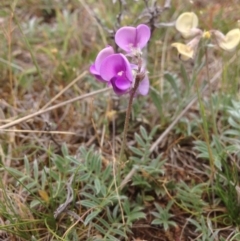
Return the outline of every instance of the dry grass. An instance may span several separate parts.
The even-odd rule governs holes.
[[[165,28],[155,29],[147,53],[152,90],[148,97],[137,98],[134,104],[130,129],[128,135],[128,162],[115,173],[113,162],[118,160],[126,106],[127,97],[117,97],[88,74],[88,67],[94,60],[98,51],[107,44],[113,44],[113,33],[117,28],[116,16],[119,12],[118,3],[114,5],[104,0],[96,1],[70,0],[64,1],[20,0],[0,3],[0,173],[0,240],[112,240],[98,229],[102,228],[112,235],[114,228],[126,233],[125,240],[167,240],[171,241],[200,240],[238,240],[240,236],[238,229],[240,222],[229,214],[239,212],[238,194],[238,182],[237,175],[239,171],[238,143],[226,138],[224,131],[232,128],[228,121],[230,117],[227,109],[232,107],[231,100],[238,100],[239,64],[238,53],[226,55],[215,49],[211,49],[209,59],[211,87],[205,86],[199,99],[195,92],[206,83],[207,76],[206,67],[201,68],[197,73],[196,82],[188,87],[185,74],[191,79],[194,67],[191,63],[181,63],[169,43],[182,40],[173,28]],[[190,2],[172,1],[172,7],[161,14],[157,19],[158,23],[174,21],[181,12],[191,10],[197,13],[201,21],[201,29],[218,28],[225,32],[236,27],[240,8],[238,1],[217,2],[199,1]],[[150,224],[154,218],[151,212],[156,210],[154,202],[165,208],[170,201],[174,201],[169,213],[175,214],[170,220],[177,223],[165,231],[161,225]],[[98,176],[94,171],[85,171],[89,179],[81,180],[82,171],[76,162],[84,169],[83,163],[97,159],[93,154],[83,154],[92,147],[102,162],[101,171]],[[123,15],[122,24],[136,24],[144,6],[143,1],[130,4],[125,10],[127,14]],[[156,132],[144,147],[139,144],[135,134],[142,135],[140,125],[149,133],[158,125]],[[97,208],[83,205],[82,200],[93,201],[86,193],[95,195],[98,200],[111,200],[105,207],[100,201]],[[209,98],[213,98],[218,134],[214,133]],[[142,163],[141,158],[134,153],[130,146],[136,147],[146,153],[148,162]],[[97,177],[102,186],[106,185],[106,196],[100,196],[99,192],[95,192]],[[129,221],[135,206],[142,207],[136,215],[146,214],[146,218],[138,218]],[[222,172],[215,166],[211,166],[211,152],[215,161],[221,154]],[[89,214],[99,208],[99,215],[88,224],[84,223]],[[165,164],[149,170],[155,157]],[[102,174],[109,167],[114,170],[106,180],[102,179]],[[54,213],[63,204],[67,206],[55,220]],[[108,216],[114,214],[114,207],[119,205],[117,216],[112,222]],[[225,201],[221,195],[222,191],[228,191],[229,200]],[[208,129],[204,129],[204,118],[201,107],[203,103],[205,119],[208,124]],[[140,168],[134,169],[138,164],[132,157],[138,158]],[[210,143],[206,142],[206,133],[209,133]],[[123,187],[117,188],[127,176]],[[173,82],[167,80],[166,74],[170,75]],[[103,220],[109,224],[119,224],[107,227]],[[93,11],[99,18],[98,22],[93,15]],[[128,213],[126,199],[130,204]],[[119,238],[120,234],[115,232],[115,237]],[[149,21],[145,16],[142,21]],[[206,151],[210,145],[210,152]]]

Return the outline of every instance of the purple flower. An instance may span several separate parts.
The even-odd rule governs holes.
[[[105,59],[109,56],[115,53],[112,47],[110,46],[107,47],[101,50],[97,56],[95,61],[94,64],[91,65],[89,69],[90,73],[94,75],[98,80],[102,82],[106,82],[107,81],[103,79],[100,74],[100,68]]]
[[[146,45],[150,38],[151,32],[150,34],[150,30],[148,26],[143,24],[141,24],[136,27],[137,28],[129,26],[127,27],[123,27],[118,30],[115,35],[115,41],[118,46],[122,49],[128,53],[129,53],[135,50],[139,50],[143,48]]]
[[[143,79],[139,84],[138,88],[136,92],[136,94],[140,94],[144,96],[148,94],[149,90],[149,80],[147,75],[146,73]]]
[[[130,64],[126,57],[122,54],[113,54],[109,56],[102,62],[102,63],[100,67],[100,76],[106,81],[111,83],[114,90],[116,94],[121,95],[126,93],[130,91],[132,87],[133,79],[132,69]]]

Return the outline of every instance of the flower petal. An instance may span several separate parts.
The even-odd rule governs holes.
[[[219,46],[223,49],[227,51],[233,51],[239,43],[240,41],[240,30],[237,28],[232,30],[227,33],[224,39],[221,39],[223,40],[219,42]]]
[[[119,89],[124,91],[128,90],[131,86],[131,82],[125,77],[127,76],[117,76],[114,80],[114,85]]]
[[[115,35],[115,41],[118,46],[125,51],[129,53],[130,52],[132,52],[132,49],[135,48],[139,48],[141,49],[146,45],[150,38],[151,32],[150,34],[150,29],[147,25],[143,24],[141,24],[137,26],[137,28],[129,26],[127,27],[123,27],[118,30]]]
[[[98,71],[100,71],[100,67],[104,59],[113,54],[114,54],[114,49],[110,46],[107,47],[101,50],[97,56],[94,65],[95,63],[95,67],[96,71],[100,72]]]
[[[128,79],[132,82],[134,77],[133,78],[132,66],[129,62],[127,58],[122,54],[119,54],[122,56],[125,67],[125,74]]]
[[[133,47],[137,47],[141,49],[146,45],[150,38],[151,34],[150,29],[147,25],[143,24],[141,24],[137,26],[137,33],[135,45],[138,45]]]
[[[90,73],[94,75],[100,74],[99,73],[96,69],[95,64],[92,64],[89,69]]]
[[[149,79],[147,75],[147,73],[144,78],[139,84],[139,86],[137,92],[142,95],[144,96],[148,94],[149,90]]]
[[[196,31],[191,31],[192,29],[196,29],[198,25],[198,18],[196,14],[192,12],[185,12],[180,15],[176,21],[175,26],[177,30],[181,33],[184,38],[188,38],[192,36],[196,35]]]
[[[129,92],[131,86],[131,82],[125,77],[127,76],[116,76],[112,78],[111,81],[112,86],[115,93],[119,95],[125,94],[125,93]]]
[[[123,27],[117,30],[116,34],[115,35],[115,41],[118,46],[122,49],[127,52],[131,52],[132,47],[136,47],[134,46],[135,42],[137,33],[137,29],[134,27],[126,26],[128,27]]]
[[[181,43],[174,43],[170,46],[177,48],[178,51],[181,56],[181,59],[185,61],[189,60],[190,58],[194,58],[193,57],[194,52],[193,49],[186,45]]]
[[[124,76],[118,76],[120,77],[116,78],[115,83],[116,87],[117,87],[122,90],[126,90],[130,88],[131,86],[131,82]]]
[[[100,68],[100,74],[104,80],[109,81],[115,76],[121,74],[121,72],[124,72],[126,77],[132,82],[133,78],[131,67],[131,66],[127,59],[124,55],[120,54],[114,54],[107,57],[102,64]]]
[[[102,82],[107,82],[103,79],[101,78],[103,77],[101,77],[99,72],[96,70],[95,65],[96,64],[92,64],[89,69],[90,73],[95,76],[96,79]]]

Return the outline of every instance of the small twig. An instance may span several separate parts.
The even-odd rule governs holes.
[[[116,18],[117,22],[116,23],[116,27],[119,28],[121,27],[121,21],[123,13],[124,7],[126,4],[125,0],[118,0],[119,4],[119,12]]]
[[[126,176],[122,182],[121,183],[119,187],[121,191],[131,179],[133,175],[134,175],[137,170],[137,168],[135,165],[131,170]]]
[[[60,213],[62,213],[73,200],[73,193],[72,184],[74,176],[74,175],[73,173],[69,180],[67,184],[67,194],[66,201],[58,207],[54,213],[54,218],[56,219]]]
[[[47,134],[56,134],[71,135],[75,135],[77,136],[78,134],[74,132],[60,131],[50,131],[34,130],[27,130],[11,129],[2,129],[1,131],[0,129],[0,133],[3,132],[8,132],[23,133],[32,133]]]
[[[0,126],[0,130],[8,128],[16,125],[32,118],[42,114],[46,113],[50,111],[66,105],[83,99],[94,96],[95,95],[109,91],[112,88],[107,87],[107,88],[102,89],[80,96],[74,98],[60,103],[46,109],[40,110],[31,114],[28,115],[16,120],[6,124]]]
[[[45,105],[40,109],[45,109],[53,102],[57,99],[67,90],[71,87],[78,81],[84,77],[88,72],[86,71],[85,70],[82,74],[77,77],[69,84],[63,89],[55,96]]]
[[[150,12],[149,3],[148,5],[148,0],[143,0],[144,3],[148,11]]]
[[[137,18],[140,19],[148,17],[148,22],[145,23],[150,26],[151,32],[152,35],[153,33],[157,27],[161,26],[160,25],[157,21],[159,17],[162,13],[164,11],[170,8],[171,2],[171,0],[166,0],[164,6],[162,7],[158,6],[157,1],[153,1],[152,5],[150,7],[149,5],[149,1],[147,0],[143,0],[144,3],[146,7],[143,11],[141,15]]]

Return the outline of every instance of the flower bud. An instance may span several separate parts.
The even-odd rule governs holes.
[[[239,43],[240,41],[240,31],[237,27],[236,29],[231,30],[225,35],[221,32],[217,30],[212,30],[212,32],[217,42],[217,45],[224,50],[229,51],[233,51]]]

